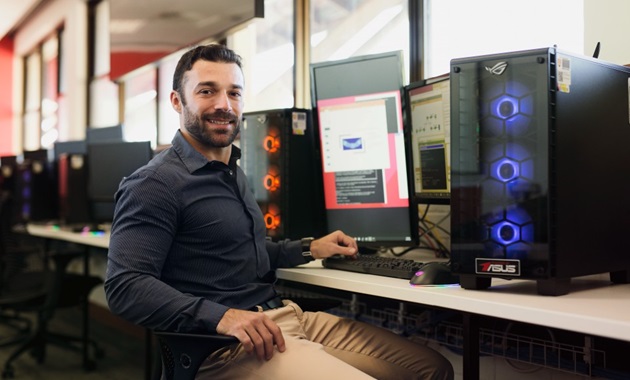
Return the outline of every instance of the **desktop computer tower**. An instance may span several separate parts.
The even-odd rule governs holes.
[[[15,174],[17,163],[17,156],[2,156],[0,159],[0,190],[3,192],[9,192],[12,196],[15,186]]]
[[[249,185],[263,214],[268,237],[275,241],[283,239],[297,239],[310,236],[319,236],[323,233],[324,213],[321,177],[319,167],[320,157],[310,110],[294,108],[245,113],[240,136],[240,147],[243,153],[239,164],[248,177]]]
[[[42,157],[38,157],[26,158],[26,151],[23,162],[17,164],[16,168],[14,202],[14,223],[23,223],[33,221],[49,221],[57,219],[58,213],[57,198],[58,200],[57,177],[54,168],[54,162]]]
[[[90,206],[88,196],[88,175],[87,154],[81,154],[73,153],[60,155],[57,160],[58,186],[58,200],[59,222],[64,225],[74,225],[90,223]]]
[[[630,158],[629,87],[630,69],[586,57],[566,53],[555,47],[451,60],[451,85],[452,199],[452,270],[460,275],[461,287],[469,289],[484,289],[490,287],[492,278],[536,280],[538,294],[559,295],[569,293],[571,277],[610,272],[612,282],[624,283],[629,281],[630,255],[624,240],[630,215],[630,179],[626,169]]]

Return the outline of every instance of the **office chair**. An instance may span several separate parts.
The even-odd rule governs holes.
[[[175,332],[154,331],[153,333],[157,338],[161,361],[161,373],[159,372],[159,368],[154,368],[154,379],[160,379],[160,373],[163,374],[162,378],[168,380],[193,380],[204,360],[213,352],[220,348],[239,343],[236,337],[212,334],[175,333]]]
[[[14,372],[12,363],[25,352],[29,352],[39,365],[44,362],[46,354],[46,345],[51,344],[67,349],[80,352],[88,347],[80,347],[75,344],[84,341],[84,337],[58,333],[49,329],[49,323],[54,316],[56,310],[61,307],[77,306],[86,301],[90,291],[103,281],[98,277],[85,277],[66,273],[66,266],[73,259],[82,254],[81,252],[48,252],[55,264],[55,270],[47,270],[43,272],[45,287],[45,295],[44,302],[35,308],[36,316],[34,330],[21,343],[5,362],[1,378],[14,378]],[[103,356],[103,352],[95,341],[89,340],[85,343],[90,344],[94,350],[94,357],[99,358]],[[85,356],[83,366],[85,370],[93,370],[97,364]]]
[[[173,379],[182,380],[194,379],[200,366],[210,354],[220,348],[239,343],[236,337],[212,334],[179,333],[160,331],[153,331],[153,335],[157,337],[159,354],[157,358],[161,360],[156,362],[153,369],[153,380],[158,380],[162,378],[169,380]],[[289,297],[305,311],[322,311],[339,306],[342,302],[333,299],[302,297]],[[160,377],[163,372],[164,376]]]
[[[11,194],[7,191],[1,191],[0,196],[0,323],[10,327],[19,332],[18,336],[0,341],[0,347],[4,347],[18,342],[30,331],[32,323],[30,318],[23,317],[19,312],[28,311],[37,305],[43,303],[46,295],[44,288],[43,278],[40,271],[33,272],[29,270],[29,262],[33,265],[33,258],[41,254],[41,250],[37,248],[23,245],[8,232],[11,227]]]
[[[28,350],[39,364],[44,361],[46,344],[53,343],[65,348],[80,350],[72,342],[84,341],[82,337],[74,337],[49,331],[48,324],[54,315],[55,310],[60,307],[77,306],[87,301],[87,297],[92,289],[103,281],[99,278],[66,273],[66,268],[70,261],[83,255],[83,251],[66,250],[54,252],[44,252],[40,249],[20,245],[20,239],[13,234],[11,218],[12,214],[10,194],[2,193],[0,200],[0,288],[0,312],[11,311],[15,313],[36,313],[34,330],[29,319],[25,327],[20,330],[20,336],[5,342],[4,346],[15,344],[20,344],[6,361],[2,373],[2,378],[12,378],[14,374],[12,362]],[[94,342],[90,342],[95,349],[95,357],[102,356],[102,351]],[[88,360],[83,364],[86,370],[93,369],[95,365],[93,361]],[[54,263],[54,271],[47,267],[48,258]],[[35,259],[30,256],[40,256]],[[40,255],[31,255],[36,252]]]

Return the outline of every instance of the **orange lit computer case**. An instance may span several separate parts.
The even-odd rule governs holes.
[[[311,110],[291,108],[248,113],[244,114],[244,119],[239,142],[243,154],[239,164],[248,177],[249,184],[262,211],[267,229],[268,237],[273,240],[294,239],[311,236],[320,236],[324,230],[324,213],[320,164],[321,160],[314,130]]]

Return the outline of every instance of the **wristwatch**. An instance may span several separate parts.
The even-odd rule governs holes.
[[[301,242],[302,256],[311,260],[311,261],[315,259],[312,254],[311,249],[311,244],[314,239],[313,237],[307,237],[301,239]]]

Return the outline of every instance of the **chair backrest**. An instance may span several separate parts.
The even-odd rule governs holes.
[[[4,307],[10,308],[28,304],[36,300],[44,299],[51,281],[51,277],[40,273],[44,267],[43,258],[39,247],[29,247],[21,244],[20,239],[14,236],[12,220],[12,200],[9,191],[0,191],[0,303]]]
[[[162,332],[154,331],[154,334],[157,338],[160,350],[162,363],[162,378],[168,380],[193,380],[204,360],[213,352],[223,347],[239,343],[235,337],[220,335]]]
[[[7,191],[1,191],[0,194],[0,295],[4,294],[4,289],[5,285],[18,270],[20,265],[17,257],[11,257],[8,252],[8,248],[10,237],[9,235],[11,227],[11,194]]]

